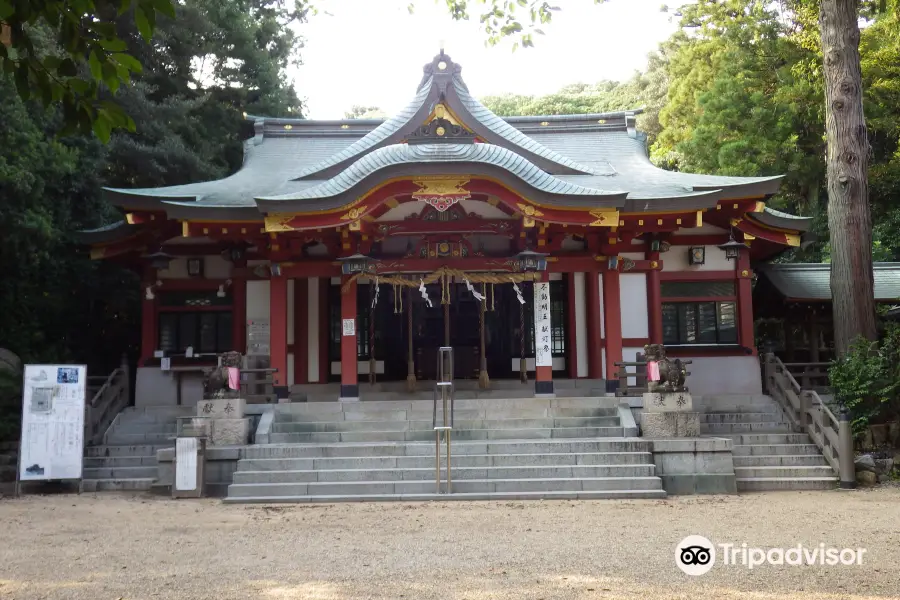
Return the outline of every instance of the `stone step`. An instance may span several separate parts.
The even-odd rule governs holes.
[[[454,419],[459,420],[493,420],[516,419],[617,417],[617,409],[608,407],[584,408],[555,408],[539,407],[541,408],[454,409]],[[330,412],[282,412],[279,406],[276,410],[278,422],[304,422],[371,421],[387,421],[416,420],[431,421],[433,414],[431,406],[426,410],[413,409],[407,410],[350,410]],[[442,413],[439,409],[437,417],[442,418]]]
[[[492,454],[538,454],[571,453],[634,452],[650,452],[652,443],[641,438],[599,438],[595,439],[506,440],[452,443],[452,456]],[[247,459],[283,458],[366,457],[403,456],[427,456],[434,457],[435,447],[432,436],[430,443],[397,443],[393,442],[371,443],[341,443],[304,445],[280,444],[254,445],[244,449],[242,456]]]
[[[506,467],[529,466],[604,465],[620,465],[653,464],[652,454],[648,452],[596,452],[589,453],[511,454],[494,454],[454,455],[452,461],[453,467]],[[433,447],[431,456],[371,456],[315,458],[269,458],[241,459],[238,463],[238,471],[271,471],[355,469],[400,468],[434,468]]]
[[[511,440],[564,438],[623,437],[623,427],[571,427],[567,428],[494,429],[453,429],[453,441],[484,440],[495,440],[506,439]],[[433,429],[409,431],[365,431],[302,433],[272,433],[269,437],[270,443],[286,443],[291,444],[314,443],[404,441],[432,441],[435,435]]]
[[[127,445],[109,445],[93,446],[85,448],[85,457],[134,457],[155,456],[158,449],[174,447],[174,441],[166,444],[149,444]]]
[[[155,478],[135,478],[131,479],[95,479],[91,480],[87,479],[82,480],[82,492],[111,491],[145,491],[150,489],[155,481]]]
[[[458,399],[454,402],[454,410],[495,410],[577,408],[615,408],[620,400],[613,397],[598,397],[567,398],[534,398]],[[276,406],[277,412],[298,414],[383,411],[410,411],[431,414],[433,407],[432,398],[427,400],[394,400],[347,402],[314,402],[281,404]]]
[[[156,455],[150,456],[135,456],[89,457],[85,457],[83,465],[85,469],[92,468],[106,468],[125,467],[123,468],[136,467],[151,466],[155,467],[158,463]]]
[[[533,385],[519,390],[476,390],[456,388],[454,397],[460,400],[477,400],[518,399],[525,400],[534,398],[534,390]],[[433,390],[421,388],[417,392],[410,394],[404,391],[388,392],[369,392],[360,389],[360,402],[367,402],[403,400],[422,401],[431,401],[433,397]],[[570,398],[593,397],[605,395],[605,386],[598,386],[594,388],[580,388],[576,389],[554,388],[557,398]],[[313,403],[330,402],[336,401],[339,397],[339,390],[328,392],[292,393],[291,397],[301,402]],[[459,386],[459,380],[454,383]]]
[[[769,466],[828,466],[826,459],[820,454],[803,454],[801,455],[792,454],[788,455],[747,455],[741,456],[737,455],[733,455],[733,464],[736,469],[740,467]]]
[[[791,433],[791,428],[788,424],[784,424],[775,422],[745,422],[741,423],[701,423],[701,435],[726,435],[748,433]]]
[[[642,465],[602,465],[503,467],[461,467],[453,466],[452,475],[453,480],[535,479],[583,478],[636,477],[652,477],[655,473],[655,467],[652,463]],[[308,483],[315,482],[414,481],[426,480],[435,481],[435,470],[433,466],[422,468],[383,469],[345,469],[323,470],[271,471],[239,471],[234,474],[233,484]],[[442,469],[443,476],[446,476],[446,469]]]
[[[362,421],[274,422],[271,433],[303,433],[373,431],[433,431],[432,419],[426,420]],[[545,429],[575,427],[619,427],[619,417],[593,417],[579,418],[510,419],[498,420],[472,420],[454,419],[454,431],[490,429]]]
[[[773,411],[771,412],[708,412],[700,414],[701,423],[706,424],[747,423],[755,423],[768,422],[783,423],[782,413]]]
[[[83,479],[132,479],[149,478],[154,479],[157,475],[157,466],[153,465],[152,466],[118,467],[83,468]]]
[[[107,434],[104,441],[106,445],[120,445],[124,446],[154,444],[168,444],[174,447],[173,433],[122,433],[112,432]]]
[[[734,445],[732,450],[733,456],[745,456],[750,455],[754,456],[767,455],[807,455],[814,454],[819,452],[819,448],[814,444],[807,443],[803,444],[795,443],[796,444],[789,443],[785,444],[765,444],[743,445]]]
[[[833,489],[837,486],[839,477],[791,477],[779,478],[750,478],[742,479],[736,478],[736,484],[739,492],[760,491],[787,491],[810,490],[820,490]]]
[[[810,438],[807,434],[799,433],[760,433],[758,434],[751,433],[747,434],[723,434],[719,437],[727,437],[732,439],[735,445],[785,444],[805,444],[810,442]]]
[[[664,499],[667,493],[662,489],[642,490],[568,491],[510,492],[459,493],[454,486],[454,492],[450,494],[425,493],[421,494],[342,495],[320,496],[264,496],[226,497],[223,502],[232,504],[247,503],[320,503],[355,502],[400,501],[412,502],[425,501],[478,501],[561,500],[590,499],[597,500],[614,499],[618,500],[629,499]]]
[[[435,488],[435,480],[370,481],[250,484],[233,484],[228,487],[229,498],[269,496],[299,496],[425,494],[433,492]],[[529,479],[467,479],[453,482],[453,489],[460,493],[522,492],[635,490],[662,490],[661,480],[654,476],[640,477],[568,478]]]
[[[766,466],[735,467],[734,472],[737,479],[793,478],[828,477],[834,477],[835,473],[831,467],[827,465],[811,466]]]

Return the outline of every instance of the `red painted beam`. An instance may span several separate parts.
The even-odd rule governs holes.
[[[617,369],[614,363],[622,361],[622,333],[620,287],[620,279],[618,271],[605,271],[603,275],[603,292],[606,348],[605,375],[606,380],[616,379]]]
[[[603,379],[603,362],[600,341],[602,337],[601,328],[600,295],[600,271],[586,271],[585,275],[586,309],[586,332],[588,343],[588,378],[593,379]]]
[[[661,272],[657,269],[648,271],[646,279],[647,288],[648,318],[649,336],[651,343],[658,344],[663,344],[662,310],[661,295]],[[659,252],[652,251],[647,253],[647,260],[659,262]]]
[[[289,385],[287,377],[287,277],[281,276],[271,278],[270,283],[270,367],[278,370],[273,375],[274,386],[283,388]]]
[[[752,297],[752,272],[750,268],[749,249],[741,251],[736,264],[736,269],[738,293],[738,315],[739,339],[742,346],[753,349],[753,355],[756,355],[754,331]]]

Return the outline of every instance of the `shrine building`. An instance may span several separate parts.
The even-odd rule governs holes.
[[[199,377],[173,377],[161,369],[214,364],[217,353],[235,349],[274,368],[274,395],[287,399],[293,386],[320,384],[338,400],[365,400],[368,382],[407,381],[409,386],[436,379],[438,347],[453,347],[456,379],[476,379],[483,388],[500,379],[529,379],[536,395],[554,394],[554,380],[586,379],[604,381],[607,392],[617,386],[617,362],[633,361],[646,343],[664,343],[670,356],[692,359],[690,385],[695,393],[760,393],[760,373],[754,334],[751,290],[755,265],[801,242],[811,220],[768,209],[765,201],[778,192],[781,177],[728,177],[665,171],[649,162],[645,135],[636,129],[637,109],[603,114],[499,117],[482,105],[464,84],[460,66],[442,51],[428,65],[409,105],[388,120],[310,120],[248,116],[254,127],[240,171],[222,180],[150,189],[105,189],[106,198],[124,213],[124,221],[82,235],[94,258],[120,262],[141,272],[142,338],[136,395],[152,396],[154,405],[200,399]]]

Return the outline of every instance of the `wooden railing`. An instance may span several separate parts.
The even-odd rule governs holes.
[[[767,393],[780,404],[794,431],[801,433],[807,433],[822,452],[828,462],[840,475],[841,487],[855,487],[855,475],[853,443],[849,415],[846,410],[842,410],[839,419],[827,406],[815,390],[805,389],[800,385],[782,361],[773,354],[767,354],[764,360],[764,376]]]
[[[639,360],[632,362],[618,362],[614,363],[618,369],[617,373],[618,385],[616,392],[616,396],[620,397],[629,396],[638,396],[648,391],[647,382],[647,365],[646,361],[640,360],[643,355],[638,355]],[[633,372],[628,370],[633,368]],[[634,381],[633,386],[630,381]]]
[[[105,432],[119,413],[129,404],[131,388],[130,373],[127,358],[123,356],[121,365],[109,375],[87,403],[85,409],[85,430],[84,439],[85,445],[93,445],[102,443]],[[97,377],[88,377],[89,381]]]

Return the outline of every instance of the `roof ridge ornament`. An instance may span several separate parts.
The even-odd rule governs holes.
[[[443,98],[448,88],[452,83],[454,76],[461,73],[461,66],[453,62],[449,55],[448,56],[441,47],[440,53],[435,56],[431,62],[425,65],[423,69],[424,73],[419,88],[431,79]]]

